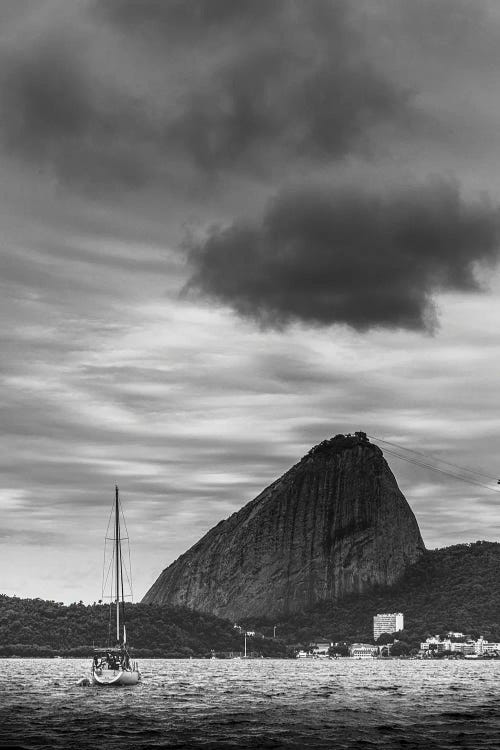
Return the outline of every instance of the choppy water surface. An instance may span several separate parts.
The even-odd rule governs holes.
[[[0,747],[35,748],[275,748],[406,748],[479,748],[500,749],[500,662],[307,660],[144,660],[141,664],[144,678],[142,684],[128,688],[77,687],[76,682],[87,671],[89,660],[65,659],[50,660],[0,659]]]

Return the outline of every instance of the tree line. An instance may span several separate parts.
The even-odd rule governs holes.
[[[114,645],[115,639],[114,607],[104,604],[85,605],[81,602],[65,605],[59,602],[37,599],[25,599],[0,595],[0,657],[17,656],[91,656],[94,647]],[[127,603],[125,607],[128,646],[135,657],[152,657],[173,658],[210,656],[213,651],[219,655],[242,652],[244,647],[242,634],[237,631],[229,621],[183,608]],[[286,650],[281,642],[256,636],[247,641],[247,648],[265,656],[285,656]]]
[[[462,632],[475,638],[482,636],[491,642],[500,642],[500,544],[483,541],[427,551],[419,561],[408,568],[404,576],[392,587],[373,589],[365,593],[319,604],[311,609],[282,615],[273,619],[247,618],[239,623],[245,628],[266,636],[249,639],[247,649],[266,656],[291,656],[296,648],[306,648],[314,640],[328,640],[336,643],[373,642],[373,615],[385,612],[404,612],[405,630],[397,634],[400,645],[396,649],[402,653],[416,649],[425,638],[450,631]],[[0,595],[0,656],[88,656],[94,646],[112,645],[114,634],[113,614],[108,604],[85,605],[81,602],[68,605],[40,599],[24,599]],[[127,604],[125,606],[128,640],[134,655],[148,657],[179,657],[220,655],[243,652],[243,636],[229,621],[183,608],[144,604]]]

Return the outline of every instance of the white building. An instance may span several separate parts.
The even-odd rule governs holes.
[[[374,616],[373,621],[374,640],[376,641],[383,633],[391,634],[404,629],[404,618],[403,613],[382,613]]]
[[[420,642],[420,651],[425,652],[429,651],[437,653],[441,653],[445,651],[452,651],[452,641],[449,639],[440,640],[442,639],[438,636],[427,638],[425,642]],[[464,644],[455,644],[461,646]]]
[[[462,653],[465,655],[472,655],[477,653],[477,647],[476,642],[468,641],[470,642],[451,642],[450,649],[453,652],[457,652]]]
[[[420,642],[420,651],[424,652],[427,651],[438,651],[438,644],[442,643],[438,635],[434,637],[427,638],[425,642]]]
[[[480,637],[476,643],[476,653],[480,655],[496,653],[500,653],[500,643],[491,643],[481,637]]]
[[[351,657],[359,659],[364,658],[371,658],[375,656],[378,651],[378,647],[370,644],[354,643],[349,647],[349,653]]]

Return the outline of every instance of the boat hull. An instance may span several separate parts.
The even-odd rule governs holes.
[[[101,675],[96,672],[92,672],[92,682],[97,685],[104,686],[125,686],[137,684],[140,680],[141,676],[139,670],[102,670]]]

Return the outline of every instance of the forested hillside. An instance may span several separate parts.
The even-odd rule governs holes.
[[[476,636],[482,635],[490,641],[500,641],[500,543],[476,542],[426,552],[422,559],[408,569],[403,578],[392,588],[374,590],[369,593],[347,597],[339,601],[321,604],[311,610],[272,621],[259,618],[246,620],[247,626],[257,627],[268,634],[276,624],[276,633],[288,643],[306,643],[317,638],[325,638],[335,641],[373,641],[372,617],[379,612],[404,612],[405,631],[400,637],[414,647],[424,636],[453,631],[457,631]]]
[[[402,611],[405,619],[405,631],[398,637],[414,648],[424,637],[453,630],[476,636],[482,635],[490,641],[500,641],[500,543],[476,542],[426,552],[423,558],[409,568],[404,576],[395,586],[322,604],[303,612],[271,619],[248,618],[239,624],[269,637],[248,639],[248,648],[268,656],[285,656],[287,644],[305,645],[318,638],[336,641],[373,641],[372,620],[375,613]],[[0,596],[0,656],[20,655],[88,655],[93,645],[112,643],[114,624],[109,605],[62,604],[43,600]],[[126,604],[128,640],[136,655],[165,657],[172,656],[206,656],[213,650],[220,653],[243,651],[243,638],[230,621],[186,609],[144,604]],[[275,625],[277,639],[271,638]]]
[[[66,606],[60,603],[38,599],[24,599],[0,595],[0,656],[41,656],[62,655],[83,656],[91,654],[93,644],[101,646],[114,643],[114,621],[109,605],[87,605],[76,603]],[[186,609],[138,604],[126,604],[127,638],[134,656],[155,657],[174,657],[207,656],[213,649],[217,653],[243,650],[243,636],[234,628],[232,623],[213,616],[200,614]],[[262,638],[248,638],[248,649],[266,655],[282,655],[286,652],[283,644]]]

